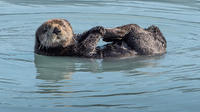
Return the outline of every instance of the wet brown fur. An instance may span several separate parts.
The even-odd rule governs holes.
[[[41,31],[44,26],[48,24],[49,26],[49,21],[44,23],[44,24],[40,26],[36,32],[36,34],[35,53],[43,55],[56,56],[75,56],[93,58],[117,57],[137,56],[140,55],[151,55],[164,54],[166,51],[166,41],[163,35],[157,26],[152,26],[148,27],[150,28],[144,29],[135,24],[130,24],[114,28],[106,29],[100,26],[96,27],[93,28],[81,34],[73,35],[71,43],[64,47],[63,46],[51,47],[40,49],[39,50],[40,42],[39,37],[42,32]],[[97,44],[102,37],[105,42],[112,42],[102,46],[97,46]],[[55,22],[60,24],[62,27],[63,21],[55,20]],[[71,26],[68,21],[64,21],[65,22],[70,25],[69,30],[70,28],[73,33]],[[50,25],[55,24],[50,22],[51,23]]]

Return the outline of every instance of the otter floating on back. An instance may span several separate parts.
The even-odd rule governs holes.
[[[61,19],[53,19],[44,23],[38,28],[36,32],[35,47],[35,53],[38,54],[52,56],[74,56],[92,58],[118,57],[138,56],[141,55],[158,55],[166,53],[166,41],[164,37],[158,27],[154,26],[150,26],[148,29],[144,29],[135,24],[130,24],[113,28],[105,28],[101,26],[94,27],[87,31],[81,34],[74,34],[72,28],[70,24],[67,20]],[[101,38],[106,42],[110,42],[103,46],[97,46],[97,44]]]

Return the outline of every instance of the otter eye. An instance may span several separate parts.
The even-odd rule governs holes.
[[[57,27],[55,28],[54,29],[53,33],[57,34],[61,32],[61,29],[60,31]]]

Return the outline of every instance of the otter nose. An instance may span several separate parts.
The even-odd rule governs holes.
[[[58,34],[59,33],[61,32],[61,30],[59,30],[56,26],[53,31],[53,34],[54,32],[57,36]]]

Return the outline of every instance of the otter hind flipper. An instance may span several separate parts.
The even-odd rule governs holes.
[[[162,33],[158,27],[154,25],[152,25],[144,30],[151,32],[153,34],[154,38],[155,38],[162,42],[162,43],[166,48],[167,46],[166,47],[167,43],[167,42]]]

